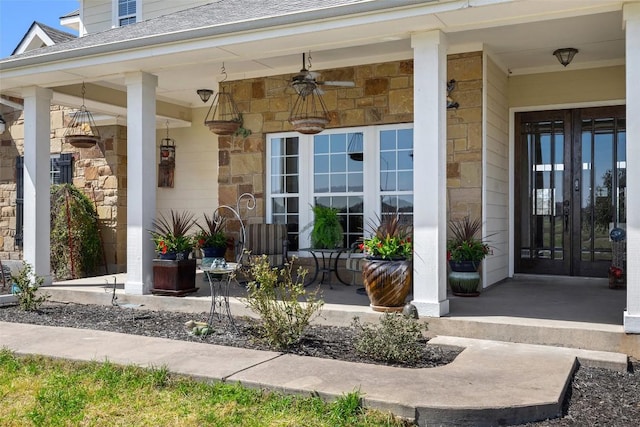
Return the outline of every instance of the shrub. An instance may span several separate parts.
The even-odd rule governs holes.
[[[94,205],[80,190],[70,184],[52,185],[51,190],[51,269],[55,279],[63,279],[84,277],[96,271],[102,252],[97,215]]]
[[[49,298],[49,294],[44,294],[38,295],[38,290],[44,281],[42,277],[38,276],[34,273],[31,265],[23,261],[23,266],[18,272],[16,276],[12,275],[11,277],[16,289],[15,295],[18,298],[19,306],[23,311],[37,311],[43,303]]]
[[[379,325],[362,324],[356,316],[353,320],[352,325],[356,330],[355,350],[360,355],[371,359],[388,363],[415,363],[422,357],[425,344],[422,331],[427,329],[426,323],[421,323],[416,319],[397,313],[385,313],[380,319]]]
[[[311,292],[307,292],[302,284],[307,271],[298,267],[295,282],[292,278],[293,262],[288,263],[281,269],[270,267],[267,255],[253,257],[249,273],[253,280],[248,283],[248,292],[247,305],[260,316],[261,326],[268,343],[278,349],[282,349],[292,346],[298,342],[309,325],[313,315],[320,311],[324,303],[318,296],[318,290]]]

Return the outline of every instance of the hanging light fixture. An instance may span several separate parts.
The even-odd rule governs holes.
[[[574,57],[576,53],[579,53],[578,49],[572,48],[559,48],[561,49],[556,49],[553,53],[561,64],[565,67],[570,64]]]
[[[167,187],[174,188],[175,157],[175,151],[176,147],[174,139],[169,137],[169,122],[167,119],[166,126],[166,137],[161,140],[160,145],[160,159],[158,175],[158,187]]]
[[[216,94],[205,118],[204,124],[208,126],[210,130],[218,135],[232,135],[239,129],[242,124],[242,118],[230,92],[228,92],[223,89]],[[221,71],[224,77],[219,83],[223,83],[227,78],[227,74],[223,63]],[[199,94],[204,101],[203,94],[202,96],[198,90]],[[209,91],[205,89],[204,91]]]
[[[363,132],[356,132],[351,135],[348,145],[347,152],[349,156],[352,160],[360,162],[363,161]]]
[[[80,148],[91,148],[101,139],[96,125],[92,115],[87,109],[84,104],[85,100],[85,95],[86,89],[83,81],[82,88],[82,104],[79,110],[74,113],[65,131],[64,136],[65,141],[73,146]]]
[[[196,91],[203,103],[206,103],[210,98],[213,94],[213,90],[209,89],[199,89]]]

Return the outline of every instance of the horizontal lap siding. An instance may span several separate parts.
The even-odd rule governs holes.
[[[508,211],[509,189],[508,162],[508,118],[507,75],[497,67],[488,55],[486,62],[485,86],[486,90],[484,118],[485,148],[483,156],[484,162],[483,206],[485,234],[494,253],[484,262],[484,285],[488,286],[501,280],[508,276],[509,255],[509,237],[508,232],[509,224]]]

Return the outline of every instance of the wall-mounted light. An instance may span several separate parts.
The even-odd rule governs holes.
[[[570,64],[574,57],[576,53],[579,53],[578,49],[572,48],[559,48],[561,49],[556,49],[553,53],[561,64],[565,67]]]
[[[0,134],[5,132],[6,128],[6,122],[0,113]]]
[[[213,90],[209,89],[199,89],[198,88],[197,93],[203,102],[204,103],[206,103],[210,98],[213,94]]]

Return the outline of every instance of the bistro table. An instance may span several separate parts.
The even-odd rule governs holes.
[[[315,282],[320,272],[322,272],[322,276],[319,284],[324,284],[325,276],[327,274],[330,282],[331,277],[331,272],[334,272],[337,279],[344,285],[350,286],[350,284],[342,279],[339,274],[338,267],[338,261],[341,254],[350,250],[350,248],[336,248],[330,249],[308,248],[302,248],[298,250],[308,252],[313,256],[315,264],[315,272],[312,279],[304,286],[307,286]],[[320,266],[318,256],[320,255],[322,262],[322,266]],[[333,287],[329,281],[330,288]]]
[[[209,282],[211,294],[211,305],[209,317],[206,321],[210,326],[215,316],[220,321],[226,319],[238,333],[238,329],[230,310],[229,301],[229,289],[233,274],[239,267],[239,263],[233,263],[219,262],[216,259],[210,266],[202,268]]]

